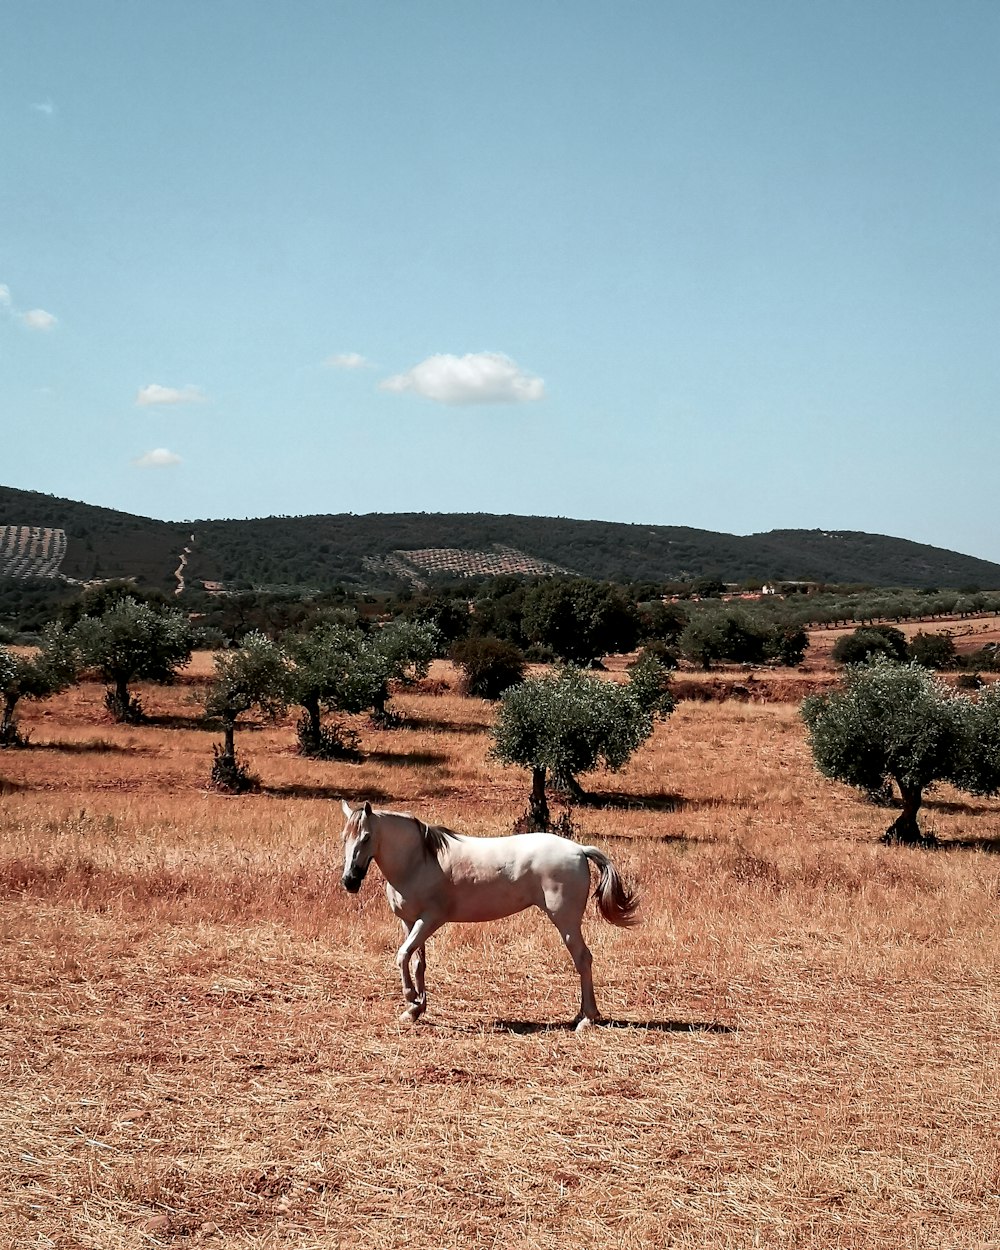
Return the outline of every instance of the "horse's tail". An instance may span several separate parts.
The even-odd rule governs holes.
[[[618,872],[607,855],[596,847],[589,846],[580,848],[586,858],[600,869],[600,877],[593,896],[604,919],[620,927],[628,927],[638,922],[636,914],[639,901],[637,892],[627,888]]]

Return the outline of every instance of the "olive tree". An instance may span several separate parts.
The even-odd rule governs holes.
[[[75,680],[79,665],[79,654],[74,640],[59,624],[49,625],[43,634],[40,647],[32,654],[19,654],[0,646],[0,696],[3,705],[0,714],[0,747],[18,745],[23,743],[14,719],[16,707],[22,698],[41,700],[61,692]]]
[[[974,795],[994,795],[1000,792],[1000,683],[994,682],[980,690],[976,697],[967,701],[966,735],[961,758],[954,781],[961,788]]]
[[[968,786],[979,765],[969,751],[970,704],[922,666],[877,657],[867,663],[847,666],[843,689],[805,699],[802,710],[816,767],[826,776],[859,788],[870,795],[881,795],[895,783],[901,800],[902,812],[885,833],[884,840],[915,844],[925,841],[916,820],[925,790],[936,782],[951,781]]]
[[[442,642],[442,632],[433,622],[398,618],[382,626],[368,636],[368,644],[373,656],[373,663],[380,659],[384,669],[384,681],[372,704],[377,719],[388,726],[395,718],[385,709],[390,693],[389,682],[394,681],[406,686],[427,675],[431,662],[439,652]]]
[[[222,788],[239,792],[254,788],[257,782],[237,760],[235,750],[235,731],[241,716],[255,709],[265,716],[273,718],[282,714],[288,706],[289,675],[286,655],[282,649],[263,634],[254,632],[245,636],[240,649],[219,653],[214,657],[215,676],[206,694],[206,714],[222,722],[224,745],[215,747],[212,780]]]
[[[385,706],[390,662],[358,627],[338,622],[327,622],[319,625],[305,633],[287,638],[285,643],[290,661],[287,689],[289,702],[304,709],[297,728],[301,754],[322,758],[341,758],[354,756],[357,741],[340,726],[323,727],[322,712],[353,713]]]
[[[194,632],[186,616],[175,609],[162,609],[129,597],[123,597],[100,616],[83,616],[74,627],[73,634],[80,649],[83,666],[97,670],[108,686],[105,703],[117,721],[142,721],[143,712],[139,699],[130,692],[130,685],[137,680],[149,680],[168,683],[174,679],[178,669],[190,660],[194,639]]]
[[[613,771],[620,770],[652,733],[654,714],[651,684],[647,679],[638,683],[619,684],[591,676],[571,666],[554,673],[525,681],[504,692],[492,731],[492,755],[505,764],[523,767],[531,771],[530,815],[533,827],[545,829],[550,825],[546,788],[548,778],[577,799],[586,799],[576,777],[602,765]],[[662,695],[657,682],[657,698]]]

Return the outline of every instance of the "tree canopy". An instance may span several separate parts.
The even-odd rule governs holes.
[[[1000,752],[995,735],[1000,724],[1000,697],[992,693],[981,695],[977,704],[951,690],[944,682],[916,663],[901,663],[879,656],[867,663],[847,666],[844,689],[806,699],[802,709],[816,766],[824,775],[858,788],[872,796],[881,796],[896,783],[903,811],[886,832],[886,839],[914,843],[924,840],[916,821],[926,788],[945,780],[977,793],[995,793],[1000,783]]]
[[[107,706],[117,720],[138,720],[142,718],[141,706],[128,687],[136,680],[171,682],[179,668],[190,660],[195,636],[187,617],[177,610],[158,608],[125,595],[118,598],[98,616],[84,616],[76,624],[73,632],[80,649],[83,664],[98,671],[101,677],[110,687],[106,698]]]
[[[501,698],[497,718],[492,729],[492,755],[504,763],[529,769],[532,774],[531,811],[539,827],[548,826],[548,810],[545,789],[548,776],[575,798],[585,798],[576,777],[602,766],[614,771],[622,768],[653,731],[654,712],[649,683],[623,684],[603,680],[570,666],[553,673],[530,679],[508,689]]]

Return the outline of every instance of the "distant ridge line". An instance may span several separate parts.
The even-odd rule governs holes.
[[[893,587],[1000,589],[1000,564],[900,538],[839,529],[778,530],[741,536],[687,527],[476,513],[382,513],[167,522],[14,488],[0,487],[0,533],[17,532],[17,555],[0,557],[0,577],[9,577],[11,565],[36,544],[35,565],[81,582],[125,576],[172,594],[177,587],[176,571],[185,547],[191,547],[184,569],[185,593],[207,581],[232,589],[276,586],[311,588],[340,585],[360,590],[398,590],[412,584],[412,575],[432,585],[437,577],[506,575],[506,569],[489,570],[489,560],[503,560],[497,553],[516,552],[526,576],[564,571],[601,580],[666,582],[711,577],[728,583],[790,581]],[[47,531],[51,535],[46,556],[37,545]]]

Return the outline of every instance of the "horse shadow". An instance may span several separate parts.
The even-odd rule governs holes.
[[[717,1021],[684,1021],[655,1019],[651,1020],[633,1020],[613,1018],[600,1020],[594,1027],[598,1029],[613,1029],[676,1034],[701,1033],[724,1035],[732,1034],[737,1031],[734,1027]],[[525,1035],[553,1031],[574,1031],[574,1025],[570,1022],[546,1022],[519,1020],[497,1020],[492,1031]]]

